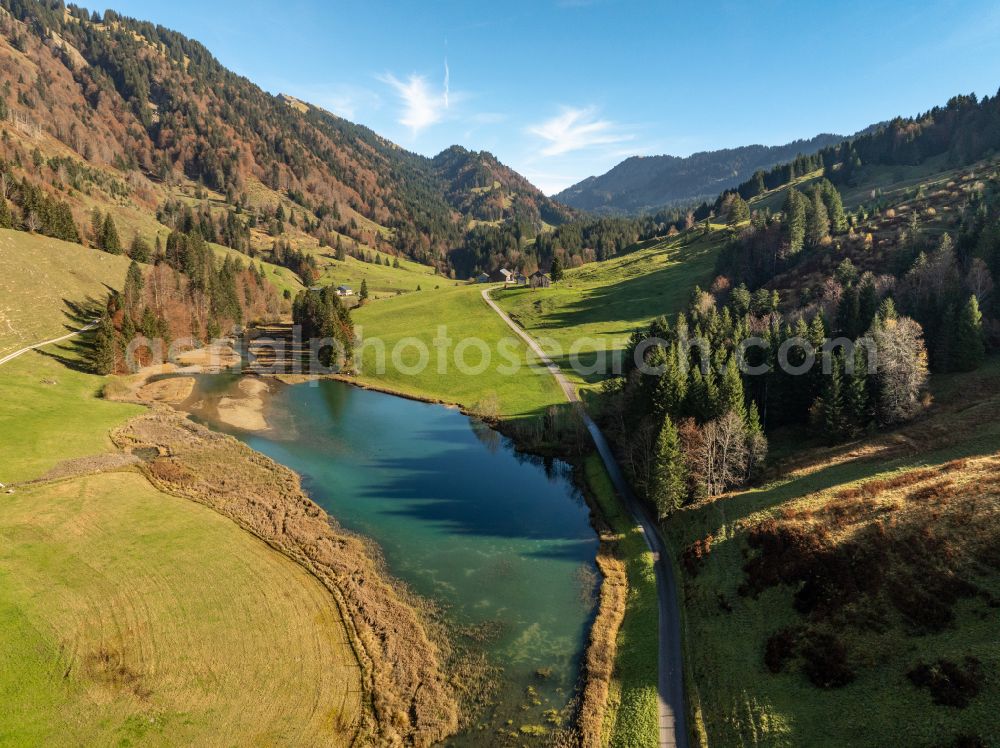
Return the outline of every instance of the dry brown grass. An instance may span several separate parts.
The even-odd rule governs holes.
[[[600,545],[596,561],[602,577],[597,615],[591,627],[584,663],[585,683],[578,713],[577,724],[580,748],[597,748],[602,745],[602,733],[617,653],[617,637],[625,614],[628,589],[626,567],[618,552],[618,546],[621,536],[613,533],[602,521],[599,528]]]
[[[454,732],[458,723],[457,703],[442,668],[442,651],[428,636],[423,623],[404,591],[390,583],[362,540],[342,530],[303,493],[296,474],[230,437],[209,431],[164,408],[134,419],[111,435],[117,445],[127,451],[154,450],[159,455],[145,466],[145,472],[157,488],[209,506],[291,558],[315,575],[337,599],[352,635],[353,645],[366,674],[365,685],[371,708],[364,725],[360,743],[431,745]]]
[[[795,656],[804,657],[804,671],[816,685],[827,687],[844,685],[855,677],[847,660],[864,660],[858,652],[849,652],[841,638],[852,630],[873,637],[934,634],[956,627],[955,605],[962,599],[980,598],[990,606],[1000,603],[989,589],[988,579],[1000,566],[1000,453],[986,457],[957,459],[934,468],[916,468],[841,489],[832,489],[797,500],[749,528],[747,539],[754,552],[744,566],[745,578],[740,594],[755,596],[772,587],[789,584],[794,590],[795,609],[802,615],[802,625],[776,633],[767,644],[765,655],[769,669],[777,673]]]

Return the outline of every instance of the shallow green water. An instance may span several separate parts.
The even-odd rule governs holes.
[[[442,604],[450,621],[489,634],[487,643],[476,643],[503,672],[496,706],[481,717],[491,728],[457,741],[483,745],[497,725],[516,730],[524,725],[545,723],[545,709],[563,709],[573,694],[594,603],[596,536],[589,524],[588,510],[568,476],[568,466],[557,461],[548,463],[517,454],[506,439],[451,409],[357,389],[336,381],[281,388],[270,402],[266,415],[274,428],[263,435],[234,433],[251,446],[300,473],[308,493],[344,526],[375,539],[383,549],[390,571],[420,594]]]

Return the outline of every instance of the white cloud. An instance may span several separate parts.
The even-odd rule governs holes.
[[[414,136],[419,135],[421,131],[442,121],[453,99],[450,89],[450,71],[447,60],[445,60],[443,85],[441,90],[435,90],[424,75],[413,73],[404,81],[391,74],[380,75],[379,80],[391,86],[399,97],[403,106],[398,122],[411,129]]]
[[[541,150],[541,155],[551,157],[604,145],[612,145],[631,140],[632,136],[621,131],[621,126],[609,120],[598,119],[594,108],[573,108],[565,107],[561,114],[541,123],[528,127],[528,132],[549,143]]]

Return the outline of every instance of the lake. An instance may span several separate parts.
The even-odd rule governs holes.
[[[547,724],[552,709],[563,711],[574,694],[587,632],[594,611],[597,583],[595,560],[598,542],[590,523],[588,508],[572,482],[568,464],[518,454],[509,440],[456,410],[359,389],[340,382],[326,381],[275,387],[265,412],[272,430],[252,434],[223,428],[255,449],[298,472],[309,495],[345,527],[373,539],[380,545],[391,573],[442,609],[451,629],[462,632],[457,641],[501,670],[495,700],[470,734],[456,738],[455,744],[478,744],[497,727],[517,731],[521,726]],[[227,393],[234,380],[224,376],[200,378],[200,397],[208,399]]]

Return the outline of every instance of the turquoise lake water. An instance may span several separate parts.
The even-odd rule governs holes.
[[[456,739],[455,743],[484,744],[499,725],[516,731],[521,725],[546,724],[546,709],[564,709],[574,693],[587,632],[595,607],[597,538],[589,523],[589,511],[570,478],[568,465],[518,454],[507,439],[456,411],[327,381],[277,389],[265,412],[273,429],[255,435],[228,430],[254,448],[298,472],[309,495],[345,527],[374,539],[380,545],[391,573],[443,608],[450,624],[489,633],[486,643],[474,643],[502,673],[497,703],[479,718],[487,730]],[[199,388],[205,397],[223,393],[225,378]]]

